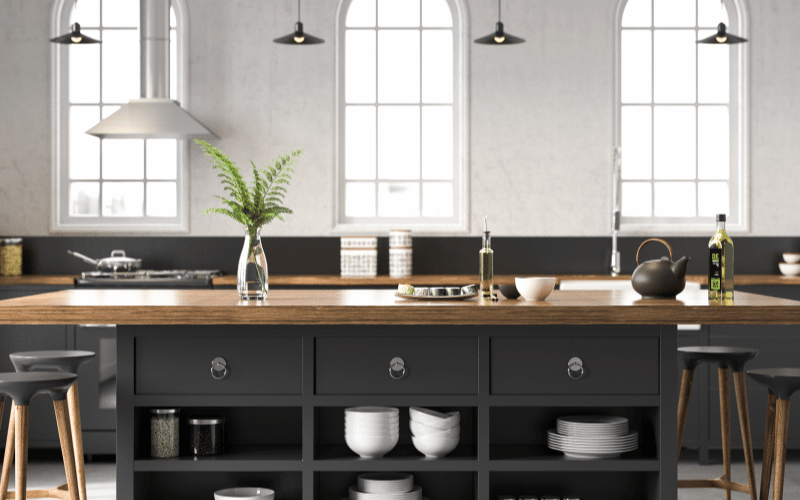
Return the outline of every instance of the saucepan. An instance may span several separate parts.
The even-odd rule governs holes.
[[[99,259],[93,259],[77,252],[67,250],[68,253],[86,262],[95,266],[95,268],[101,271],[120,272],[126,272],[138,270],[141,266],[141,259],[127,257],[124,250],[113,250],[110,257]]]

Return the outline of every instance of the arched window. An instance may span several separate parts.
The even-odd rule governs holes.
[[[187,142],[170,139],[100,139],[84,133],[131,99],[140,98],[140,69],[139,0],[56,0],[52,20],[52,36],[64,33],[73,22],[79,22],[84,33],[103,42],[95,45],[52,45],[54,207],[52,230],[66,232],[184,232],[188,230],[187,211]],[[186,106],[186,8],[184,0],[172,0],[170,15],[170,97]]]
[[[729,32],[748,37],[740,0],[641,0],[622,0],[617,21],[617,85],[616,144],[621,145],[622,230],[633,232],[692,233],[713,231],[715,213],[727,213],[729,229],[747,230],[747,124],[745,67],[748,44],[726,45],[697,44],[697,40],[713,35],[719,22],[725,22]]]
[[[341,0],[337,21],[337,227],[344,229],[386,229],[397,226],[442,231],[466,229],[466,59],[466,13],[459,0]]]

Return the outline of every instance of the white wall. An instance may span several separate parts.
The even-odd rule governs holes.
[[[470,44],[470,202],[471,234],[479,234],[479,218],[489,214],[495,236],[594,236],[608,234],[610,203],[610,174],[613,139],[613,23],[617,0],[506,0],[503,11],[507,31],[528,40],[524,45],[489,47]],[[245,168],[251,159],[260,164],[298,147],[306,150],[286,200],[296,214],[263,230],[264,235],[330,236],[333,223],[335,114],[334,22],[337,0],[303,0],[303,21],[307,31],[326,40],[324,45],[295,47],[272,44],[271,39],[290,32],[296,19],[296,0],[188,0],[191,29],[191,112],[223,138],[214,143]],[[800,234],[800,169],[800,139],[800,44],[796,40],[800,3],[795,0],[745,0],[749,4],[751,139],[751,234],[755,236],[791,236]],[[50,202],[49,19],[52,0],[4,0],[0,5],[0,234],[48,235]],[[200,214],[204,208],[218,205],[213,195],[221,192],[216,178],[199,150],[193,149],[191,160],[191,235],[239,235],[237,224],[221,216]],[[492,31],[496,18],[495,0],[467,0],[472,39]]]

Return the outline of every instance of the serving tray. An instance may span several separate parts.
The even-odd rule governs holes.
[[[455,296],[418,296],[414,295],[402,294],[396,291],[395,296],[400,298],[414,300],[464,300],[477,297],[480,293],[466,294]]]

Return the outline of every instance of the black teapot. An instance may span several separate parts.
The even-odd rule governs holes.
[[[671,247],[664,239],[652,238],[644,241],[637,251],[636,257],[637,267],[634,271],[631,278],[633,289],[645,298],[673,298],[685,289],[687,266],[690,258],[685,256],[672,263],[673,256]],[[642,249],[646,244],[656,241],[663,244],[669,249],[669,257],[662,257],[661,259],[651,260],[639,264],[639,256]]]

